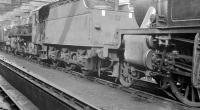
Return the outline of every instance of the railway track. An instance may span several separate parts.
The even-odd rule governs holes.
[[[177,110],[178,109],[184,110],[193,109],[193,107],[190,107],[176,100],[169,97],[170,96],[165,96],[163,95],[164,93],[160,88],[154,85],[149,85],[141,81],[136,81],[136,82],[132,87],[128,88],[124,87],[116,82],[110,81],[96,77],[92,77],[87,75],[82,74],[82,73],[70,70],[66,70],[66,69],[60,67],[52,68],[52,66],[43,62],[38,62],[37,60],[29,59],[25,59],[25,60],[35,64],[38,64],[46,68],[51,69],[55,69],[66,73],[71,74],[76,77],[83,78],[91,81],[95,83],[97,83],[111,87],[117,89],[121,90],[131,95],[133,94],[138,96],[139,97],[152,102],[153,103],[159,103],[160,101],[164,102],[168,102],[176,106]],[[48,87],[49,85],[43,82],[37,81],[37,79],[33,78],[29,78],[32,79],[35,81],[40,82],[41,85],[45,85],[46,87],[50,88],[50,90],[56,91],[58,97],[59,95],[62,100],[63,97],[66,98],[74,103],[78,103],[76,104],[81,105],[82,108],[88,110],[98,109],[99,108],[94,108],[91,106],[86,106],[88,105],[81,102],[80,102],[76,99],[71,96],[70,97],[66,95],[61,91],[57,90],[53,87]],[[33,76],[30,76],[24,72],[22,74],[26,76],[27,78]],[[20,56],[12,56],[17,57],[24,60],[24,58]],[[152,86],[156,87],[152,89]],[[72,100],[69,99],[73,98],[72,99]],[[10,66],[12,66],[11,64]],[[61,97],[60,95],[61,93]],[[195,107],[194,109],[196,109]]]
[[[50,94],[55,98],[56,98],[63,103],[66,108],[63,109],[68,110],[100,110],[100,109],[93,106],[92,105],[85,102],[80,99],[75,97],[72,95],[65,93],[62,91],[58,89],[53,85],[48,84],[48,82],[44,81],[41,80],[36,77],[38,76],[33,76],[27,73],[29,72],[23,68],[19,67],[18,66],[6,61],[1,59],[0,62],[0,64],[4,66],[18,75],[23,78],[27,80],[38,87],[45,91],[46,93]]]
[[[0,110],[38,110],[38,109],[33,103],[17,90],[0,75]]]
[[[16,103],[12,100],[12,98],[8,95],[4,89],[0,87],[0,100],[1,98],[0,110],[20,110]]]

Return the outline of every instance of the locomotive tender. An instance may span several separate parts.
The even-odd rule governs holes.
[[[73,69],[77,68],[85,72],[89,72],[98,71],[99,76],[105,72],[105,71],[111,75],[117,77],[119,64],[118,50],[121,42],[121,38],[116,35],[116,31],[121,28],[126,29],[134,28],[138,27],[132,12],[129,11],[127,6],[121,6],[119,10],[116,10],[114,2],[110,1],[98,0],[76,0],[72,1],[68,0],[69,1],[62,1],[51,4],[44,6],[37,11],[33,15],[33,28],[32,42],[34,43],[34,47],[38,52],[40,59],[50,61],[54,65],[61,65],[68,68]]]
[[[100,76],[103,74],[118,78],[122,85],[128,87],[132,85],[136,79],[140,80],[151,81],[159,85],[162,89],[174,94],[174,96],[182,102],[188,105],[193,106],[200,107],[200,55],[200,50],[199,46],[200,42],[200,8],[199,10],[200,0],[133,0],[134,9],[134,13],[129,5],[117,5],[111,0],[64,0],[46,5],[41,7],[30,14],[32,21],[29,27],[31,26],[31,35],[20,31],[20,34],[14,33],[9,36],[11,49],[15,54],[19,53],[51,63],[54,66],[61,66],[68,69],[74,69],[85,73],[96,73]]]

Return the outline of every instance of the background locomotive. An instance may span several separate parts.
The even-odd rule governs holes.
[[[12,51],[16,54],[20,53],[21,54],[44,61],[47,61],[54,66],[61,66],[67,69],[73,69],[84,72],[91,73],[96,73],[100,76],[103,74],[118,78],[122,85],[127,86],[127,87],[134,83],[135,78],[156,83],[162,88],[167,91],[171,91],[179,100],[188,105],[200,107],[200,69],[199,64],[200,60],[199,55],[200,9],[199,10],[200,0],[136,0],[132,1],[134,6],[134,13],[130,5],[119,5],[110,0],[63,0],[58,2],[53,3],[43,6],[32,12],[31,11],[30,17],[32,21],[26,29],[32,30],[28,34],[22,31],[16,32],[9,35],[10,46]],[[19,29],[18,24],[15,28]]]

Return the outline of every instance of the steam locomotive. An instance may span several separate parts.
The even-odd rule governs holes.
[[[193,106],[200,107],[200,72],[199,74],[200,67],[199,44],[200,38],[199,34],[200,30],[200,1],[196,0],[136,0],[135,5],[135,14],[136,20],[140,28],[134,29],[122,29],[118,31],[118,36],[121,36],[124,41],[124,61],[122,70],[124,71],[120,73],[121,80],[127,85],[130,85],[132,82],[131,78],[138,78],[137,74],[141,75],[142,74],[153,77],[160,86],[160,87],[164,89],[171,88],[171,92],[182,102],[188,105]]]
[[[124,4],[119,5],[111,0],[63,0],[43,6],[33,11],[30,15],[32,22],[27,25],[22,25],[23,28],[27,29],[31,29],[31,31],[24,31],[24,29],[18,29],[22,26],[14,26],[17,30],[13,32],[14,28],[10,29],[5,33],[10,33],[7,37],[6,50],[14,53],[47,62],[54,66],[58,66],[82,72],[86,74],[93,75],[95,74],[99,76],[106,75],[117,78],[123,86],[129,87],[133,84],[135,80],[140,80],[152,82],[158,84],[163,90],[170,91],[177,99],[186,104],[192,106],[200,107],[200,68],[199,64],[200,60],[200,34],[200,8],[199,10],[200,0],[133,0],[134,11],[130,5]]]

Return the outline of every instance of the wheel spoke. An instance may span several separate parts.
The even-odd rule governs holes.
[[[129,83],[132,81],[131,76],[130,76],[127,78]]]
[[[101,74],[101,61],[98,61],[98,75],[100,78]]]
[[[197,93],[199,100],[200,102],[200,88],[199,90],[198,88]]]
[[[192,87],[191,86],[192,92],[192,96],[191,94],[192,98],[193,103],[195,100],[195,94],[194,89],[196,88]]]
[[[180,85],[176,85],[176,81],[175,81],[172,79],[169,80],[171,89],[173,94],[182,102],[190,106],[200,107],[200,97],[199,93],[200,95],[200,90],[198,90],[194,87],[193,86],[191,83],[191,81],[186,79],[184,81],[188,80],[187,81],[188,83],[180,83]],[[180,90],[179,86],[185,87],[184,88]],[[185,90],[184,92],[181,90]],[[199,100],[196,99],[198,99],[199,97]],[[187,84],[187,86],[185,85]]]
[[[187,87],[185,91],[185,98],[187,98],[189,93],[189,85],[187,85]]]
[[[126,76],[125,78],[124,78],[127,83],[128,83],[128,80]]]
[[[132,85],[133,79],[131,73],[129,72],[129,68],[130,69],[128,64],[126,62],[122,62],[124,63],[121,63],[120,70],[120,78],[119,79],[122,85],[126,87],[128,87]]]

